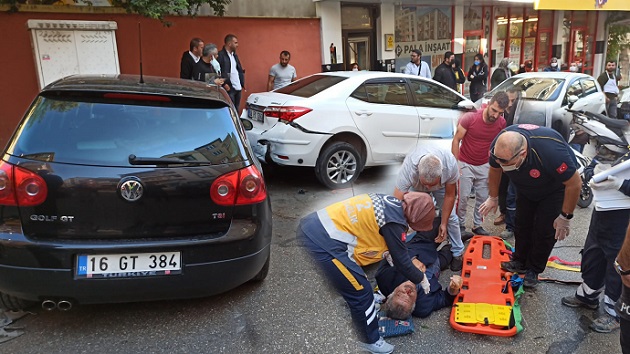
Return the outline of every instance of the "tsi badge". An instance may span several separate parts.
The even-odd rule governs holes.
[[[137,201],[142,198],[144,190],[144,186],[137,177],[126,177],[119,182],[118,189],[121,197],[126,201],[133,202]]]

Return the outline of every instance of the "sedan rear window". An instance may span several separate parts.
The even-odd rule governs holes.
[[[564,79],[552,78],[530,77],[524,78],[514,77],[505,81],[492,91],[489,97],[500,91],[505,91],[513,87],[521,90],[522,98],[543,101],[555,101],[559,96],[565,80]]]
[[[314,75],[294,82],[289,85],[275,91],[281,93],[306,98],[312,97],[314,95],[333,86],[346,79],[345,77],[326,75]]]
[[[198,105],[184,105],[175,103],[148,105],[146,101],[137,102],[132,100],[122,102],[82,101],[43,97],[39,96],[21,125],[8,150],[8,154],[36,160],[108,166],[130,166],[129,158],[131,154],[139,158],[183,160],[193,162],[216,164],[243,161],[245,154],[244,149],[238,137],[239,132],[228,107],[202,107]]]

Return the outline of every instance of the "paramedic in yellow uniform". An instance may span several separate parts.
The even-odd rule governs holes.
[[[435,215],[434,204],[430,195],[419,192],[409,192],[404,195],[402,201],[392,196],[380,194],[362,194],[337,203],[303,217],[297,230],[297,237],[323,270],[328,279],[345,299],[351,311],[353,322],[362,338],[360,345],[362,349],[375,353],[391,353],[395,347],[379,337],[377,309],[374,300],[373,291],[365,273],[361,267],[380,261],[384,252],[388,250],[397,269],[408,279],[416,284],[420,284],[425,292],[429,291],[430,285],[423,272],[414,266],[407,252],[405,242],[408,226],[417,231],[431,230]]]

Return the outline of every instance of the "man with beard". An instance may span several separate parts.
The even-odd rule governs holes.
[[[280,62],[272,66],[269,73],[267,88],[268,91],[274,90],[286,86],[297,79],[296,69],[293,66],[289,64],[290,58],[290,53],[287,51],[282,51],[280,54]]]
[[[454,52],[447,51],[444,56],[444,61],[435,70],[435,74],[433,80],[437,81],[449,87],[454,90],[458,89],[457,88],[457,84],[454,72],[453,73],[452,64],[455,59]]]
[[[616,63],[613,61],[607,61],[606,66],[606,70],[599,76],[597,80],[600,85],[606,96],[606,107],[609,117],[617,118],[617,99],[619,92],[618,83],[621,78],[622,77],[615,74],[616,70]]]

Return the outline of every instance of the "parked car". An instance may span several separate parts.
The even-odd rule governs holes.
[[[364,167],[389,164],[401,161],[407,153],[418,144],[433,143],[440,144],[449,148],[460,116],[468,110],[474,109],[474,103],[442,84],[416,76],[392,73],[363,71],[359,72],[334,72],[311,75],[278,90],[250,95],[241,117],[251,121],[254,128],[246,133],[257,156],[263,161],[282,165],[314,167],[317,179],[330,189],[347,187],[356,180]]]
[[[477,104],[488,102],[495,92],[504,91],[512,87],[517,87],[522,92],[522,98],[518,104],[515,116],[515,123],[528,123],[552,128],[556,130],[567,139],[569,138],[572,115],[564,109],[569,105],[568,97],[574,95],[578,97],[578,101],[574,104],[572,109],[598,113],[606,113],[605,96],[597,81],[591,76],[579,73],[559,72],[531,72],[516,75],[506,80],[494,89],[486,94]]]
[[[214,86],[185,80],[144,77],[120,75],[116,76],[71,77],[52,83],[39,93],[11,138],[0,162],[0,202],[2,209],[0,225],[0,306],[6,309],[22,309],[32,302],[41,302],[44,308],[68,310],[76,303],[84,304],[202,297],[226,291],[250,280],[262,280],[268,274],[272,225],[271,207],[260,165],[246,142],[245,131],[226,92]]]

